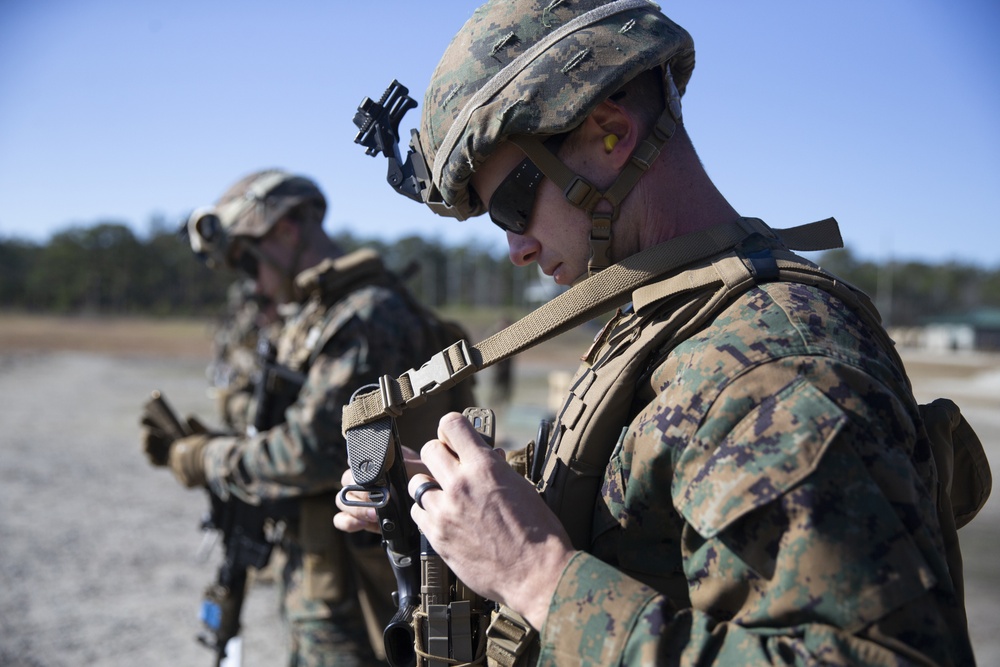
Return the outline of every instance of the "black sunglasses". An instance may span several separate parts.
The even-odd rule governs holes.
[[[544,176],[542,172],[527,156],[510,172],[493,193],[489,203],[488,211],[491,221],[505,231],[520,235],[526,231],[535,200],[538,186]],[[568,135],[568,133],[551,136],[543,144],[554,156]]]

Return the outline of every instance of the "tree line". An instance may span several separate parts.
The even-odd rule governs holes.
[[[0,310],[64,314],[182,316],[216,315],[225,305],[228,286],[240,276],[232,272],[210,270],[195,258],[185,240],[162,222],[153,222],[148,233],[139,237],[126,224],[107,222],[73,227],[57,233],[46,243],[0,238]],[[539,280],[534,267],[514,267],[504,254],[499,256],[475,245],[453,246],[413,235],[389,244],[344,233],[334,236],[346,251],[365,245],[380,251],[388,267],[403,276],[414,295],[431,306],[472,306],[524,308],[534,305],[531,285]],[[889,325],[914,326],[930,317],[960,314],[980,307],[1000,308],[1000,271],[957,262],[934,264],[912,261],[879,263],[859,258],[847,248],[824,253],[812,259],[872,296]]]
[[[0,310],[40,313],[109,315],[198,316],[217,314],[225,305],[228,286],[242,277],[234,271],[209,269],[196,258],[185,239],[161,222],[154,222],[146,235],[138,236],[129,226],[115,222],[102,222],[89,226],[76,226],[55,234],[45,243],[0,238]],[[389,244],[344,233],[333,237],[348,252],[364,245],[379,251],[389,269],[401,275],[412,292],[425,303],[437,307],[448,305],[471,305],[513,307],[526,306],[525,288],[538,277],[535,270],[515,267],[505,257],[494,256],[485,247],[448,245],[412,235]]]

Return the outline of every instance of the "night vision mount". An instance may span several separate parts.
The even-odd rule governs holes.
[[[367,96],[362,102],[354,118],[354,123],[359,129],[354,142],[365,146],[367,155],[375,157],[381,151],[389,161],[387,181],[398,192],[417,202],[426,203],[427,197],[426,191],[430,183],[426,162],[421,151],[418,130],[411,130],[410,147],[404,162],[399,151],[399,124],[407,111],[417,106],[417,102],[408,95],[408,89],[394,79],[377,103]]]

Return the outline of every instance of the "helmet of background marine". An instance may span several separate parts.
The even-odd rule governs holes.
[[[214,205],[197,209],[189,217],[187,225],[188,236],[193,251],[205,260],[210,267],[234,266],[234,242],[241,238],[256,239],[265,236],[279,220],[295,210],[296,220],[322,222],[326,209],[326,199],[317,185],[310,179],[281,170],[269,169],[247,175],[231,186]]]

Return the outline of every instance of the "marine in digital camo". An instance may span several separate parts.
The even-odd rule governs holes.
[[[418,304],[373,251],[363,250],[345,255],[321,228],[327,200],[313,181],[278,169],[252,173],[229,188],[216,204],[194,212],[188,222],[192,248],[214,267],[235,267],[254,280],[257,294],[278,306],[284,315],[269,372],[262,373],[256,389],[252,436],[245,433],[201,433],[178,439],[164,437],[144,415],[143,447],[152,462],[169,466],[183,486],[208,488],[215,500],[225,505],[242,501],[269,511],[287,561],[283,574],[284,593],[282,607],[290,632],[291,666],[380,664],[381,630],[393,612],[394,579],[377,538],[348,536],[333,529],[334,498],[347,458],[340,430],[341,410],[353,391],[387,374],[397,374],[419,363],[463,333]],[[434,435],[438,415],[473,403],[465,386],[426,405],[428,418],[416,417],[400,435],[414,449]]]
[[[223,424],[234,433],[247,433],[252,424],[254,409],[253,399],[255,382],[261,372],[261,358],[281,330],[277,315],[261,304],[261,297],[255,294],[255,284],[250,278],[242,278],[233,282],[227,291],[227,306],[213,332],[213,359],[206,371],[209,381],[210,395],[215,399]]]
[[[573,295],[624,289],[623,306],[584,355],[550,436],[538,483],[526,482],[484,445],[457,414],[441,419],[440,439],[426,443],[408,488],[423,491],[412,516],[438,554],[464,583],[513,612],[504,632],[490,635],[490,664],[599,665],[703,664],[972,665],[955,531],[974,516],[990,492],[990,475],[980,444],[951,401],[917,406],[900,360],[867,297],[789,250],[827,248],[840,242],[834,220],[781,231],[737,213],[706,175],[683,124],[680,102],[695,66],[692,37],[647,0],[493,0],[476,11],[448,46],[425,93],[419,134],[415,131],[396,188],[441,214],[463,219],[485,213],[505,231],[513,263],[536,263],[560,285],[578,284],[548,306],[572,302]],[[367,515],[342,504],[335,525],[349,531],[373,528]]]

